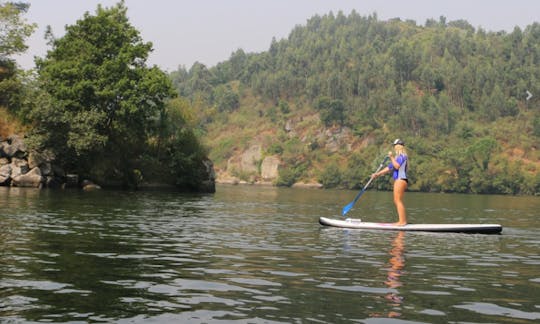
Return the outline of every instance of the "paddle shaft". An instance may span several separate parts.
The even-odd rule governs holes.
[[[342,210],[342,215],[344,216],[354,205],[366,190],[374,178],[372,177],[371,176],[369,180],[364,187],[357,195],[352,202],[345,206]],[[382,167],[383,167],[388,159],[388,157],[385,157],[385,158],[374,173],[375,173],[379,172]]]
[[[355,198],[353,202],[356,203],[356,201],[360,198],[361,194],[363,194],[370,184],[374,178],[375,177],[370,177],[369,181],[366,184],[362,190]],[[380,171],[382,167],[383,167],[388,159],[388,157],[386,157],[374,173],[376,173]]]

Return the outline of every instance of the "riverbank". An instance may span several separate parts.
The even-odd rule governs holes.
[[[0,186],[8,187],[51,188],[55,189],[76,188],[87,190],[99,190],[103,187],[119,189],[125,187],[121,181],[104,177],[99,181],[94,181],[66,171],[58,164],[55,154],[50,150],[39,152],[29,149],[22,135],[10,135],[5,138],[0,138]],[[176,190],[215,193],[215,174],[212,161],[203,159],[197,170],[193,171],[201,174],[200,182],[195,185],[180,187],[173,180],[163,177],[149,176],[148,179],[144,179],[142,172],[136,169],[138,181],[132,189],[151,190]],[[162,173],[168,170],[159,169]]]

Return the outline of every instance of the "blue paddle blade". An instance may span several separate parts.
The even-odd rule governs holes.
[[[345,216],[346,213],[350,211],[350,208],[351,210],[354,204],[354,202],[352,202],[347,205],[343,207],[342,212],[342,216]]]
[[[359,194],[355,197],[353,201],[344,207],[342,211],[342,216],[346,216],[344,215],[351,210],[354,205],[363,194],[365,192],[366,188],[363,189],[363,190],[359,192]]]

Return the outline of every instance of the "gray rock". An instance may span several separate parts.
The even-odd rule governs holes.
[[[16,176],[12,178],[11,185],[17,187],[29,187],[40,188],[44,181],[41,171],[37,166],[27,173]]]
[[[82,184],[82,189],[85,191],[91,191],[100,190],[101,188],[100,186],[96,184],[89,180],[83,180]]]
[[[30,169],[26,160],[17,158],[12,158],[11,169],[11,176],[12,178],[25,174],[30,171]]]
[[[11,180],[11,174],[12,172],[11,165],[7,164],[6,165],[2,165],[0,168],[0,185],[9,185],[9,184]]]
[[[1,149],[5,155],[6,156],[12,158],[14,157],[21,158],[25,157],[27,154],[27,148],[23,140],[24,139],[17,135],[12,135],[6,140],[8,141],[4,141]]]
[[[272,181],[277,179],[279,175],[278,169],[281,162],[278,156],[268,156],[264,158],[264,159],[261,166],[261,176],[264,181]]]

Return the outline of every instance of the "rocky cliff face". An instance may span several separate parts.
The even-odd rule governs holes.
[[[268,154],[268,148],[272,144],[284,147],[284,142],[291,140],[299,144],[305,158],[311,158],[315,149],[324,157],[349,153],[364,146],[353,134],[350,128],[337,126],[325,127],[321,124],[318,115],[308,115],[289,118],[283,125],[281,130],[267,131],[262,131],[251,139],[244,149],[235,148],[226,164],[217,167],[217,183],[239,184],[243,183],[273,185],[278,181],[280,174],[287,166],[282,153]],[[322,188],[322,184],[317,181],[316,176],[318,170],[312,169],[310,177],[305,177],[291,186],[295,187]],[[276,133],[282,133],[281,143],[276,142]]]
[[[279,175],[278,169],[281,162],[281,159],[277,156],[269,156],[263,157],[263,152],[261,144],[252,144],[249,148],[242,152],[231,157],[227,162],[226,169],[218,171],[217,178],[217,183],[235,184],[244,183],[272,185],[277,179]]]

